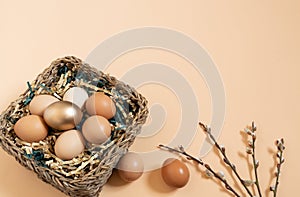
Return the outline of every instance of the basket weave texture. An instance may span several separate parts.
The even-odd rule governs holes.
[[[133,88],[120,81],[113,77],[103,73],[77,58],[72,56],[67,56],[53,61],[50,66],[43,71],[34,81],[28,84],[29,88],[14,101],[9,106],[0,116],[0,143],[3,149],[17,160],[20,164],[33,171],[45,182],[50,184],[61,191],[70,196],[83,197],[91,197],[97,196],[111,175],[113,169],[122,155],[126,153],[141,130],[142,126],[145,122],[148,114],[147,103],[146,99]],[[62,161],[53,154],[53,147],[59,132],[55,131],[49,131],[48,137],[38,143],[28,143],[24,142],[17,137],[14,132],[13,127],[17,120],[29,114],[28,105],[33,97],[40,94],[53,94],[62,97],[65,91],[71,87],[83,87],[90,95],[97,91],[102,91],[113,99],[116,104],[117,112],[115,117],[109,121],[113,125],[112,136],[108,141],[101,145],[87,144],[86,149],[82,154],[70,161]]]

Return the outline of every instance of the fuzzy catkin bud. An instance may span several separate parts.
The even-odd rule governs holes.
[[[252,180],[243,180],[243,183],[248,187],[253,185],[254,183],[254,181]]]
[[[253,154],[253,152],[251,148],[247,147],[246,149],[246,153],[249,154]]]
[[[206,177],[210,178],[214,176],[213,175],[210,171],[206,169],[205,172]]]

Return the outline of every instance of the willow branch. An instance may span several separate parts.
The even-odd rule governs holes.
[[[200,126],[213,142],[216,147],[222,155],[223,157],[223,162],[229,166],[231,168],[235,175],[243,186],[244,188],[251,197],[253,197],[253,195],[250,191],[246,185],[244,180],[241,177],[237,171],[236,167],[229,159],[226,154],[226,150],[225,147],[221,146],[217,141],[213,135],[212,136],[211,130],[208,126],[200,122],[199,123]]]
[[[275,174],[276,178],[275,186],[271,187],[270,188],[271,191],[273,191],[273,196],[276,197],[279,184],[279,178],[281,171],[281,167],[284,162],[285,161],[283,156],[283,152],[285,148],[284,144],[284,140],[282,139],[276,141],[277,149],[277,155],[278,161],[277,166],[277,170]]]

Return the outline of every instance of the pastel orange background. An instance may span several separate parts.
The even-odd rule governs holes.
[[[274,149],[274,139],[285,137],[287,149],[285,153],[286,160],[280,180],[279,196],[296,196],[300,176],[298,167],[300,161],[298,155],[299,148],[300,114],[300,60],[299,55],[300,47],[300,1],[294,0],[239,1],[235,0],[219,1],[170,1],[142,0],[106,1],[81,1],[77,0],[53,1],[8,1],[0,0],[0,43],[1,71],[0,88],[1,96],[0,109],[3,110],[26,89],[26,81],[30,81],[55,59],[67,55],[74,55],[83,59],[102,41],[114,34],[128,29],[146,26],[156,26],[169,28],[186,34],[203,46],[212,57],[222,77],[226,93],[226,114],[224,126],[219,140],[230,150],[230,156],[244,177],[248,177],[247,162],[241,155],[246,151],[238,131],[254,119],[258,126],[257,156],[260,160],[259,174],[265,196],[273,196],[264,190],[270,185],[270,175],[274,167],[274,161],[270,150]],[[158,170],[144,174],[138,181],[130,184],[124,184],[114,174],[99,196],[191,196],[228,196],[218,184],[204,178],[197,168],[187,163],[192,175],[189,184],[183,189],[173,190],[163,183]],[[171,65],[191,82],[198,98],[202,121],[209,123],[212,114],[209,93],[201,77],[197,77],[187,62],[173,54],[150,49],[132,52],[117,59],[106,71],[119,78],[132,66],[148,62],[160,62]],[[39,180],[34,173],[23,168],[1,149],[0,154],[0,197],[34,196],[53,197],[62,197],[66,195]],[[148,139],[143,151],[155,149],[156,144],[168,142],[168,136],[173,136],[172,130],[177,128],[180,109],[174,95],[168,91],[164,91],[168,98],[163,98],[156,93],[163,87],[142,87],[138,90],[149,99],[150,104],[156,102],[165,103],[169,114],[165,126],[156,137]],[[200,146],[204,137],[200,129],[188,151],[195,155],[199,152]],[[203,158],[217,169],[223,168],[213,151]],[[139,150],[144,141],[138,138],[132,149]],[[230,176],[225,168],[225,174]]]

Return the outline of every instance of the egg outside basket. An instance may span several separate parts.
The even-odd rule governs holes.
[[[43,71],[32,83],[28,83],[28,88],[17,100],[13,101],[5,111],[0,115],[0,142],[3,149],[14,157],[20,164],[37,173],[38,177],[66,194],[70,196],[83,197],[97,196],[108,179],[111,175],[113,169],[122,155],[128,151],[128,149],[134,141],[136,136],[140,133],[142,125],[145,123],[148,113],[147,102],[144,97],[131,87],[116,79],[92,67],[73,56],[69,56],[53,61],[50,66]],[[27,143],[19,139],[14,132],[13,127],[18,119],[29,114],[28,105],[33,97],[40,94],[50,94],[62,97],[66,90],[74,86],[84,88],[90,95],[96,91],[101,91],[112,98],[116,104],[117,111],[115,117],[109,120],[113,126],[111,138],[101,145],[88,144],[84,153],[69,161],[62,161],[53,154],[53,147],[59,132],[53,130],[49,131],[48,138],[37,143]],[[83,119],[87,117],[86,112],[85,115]]]

